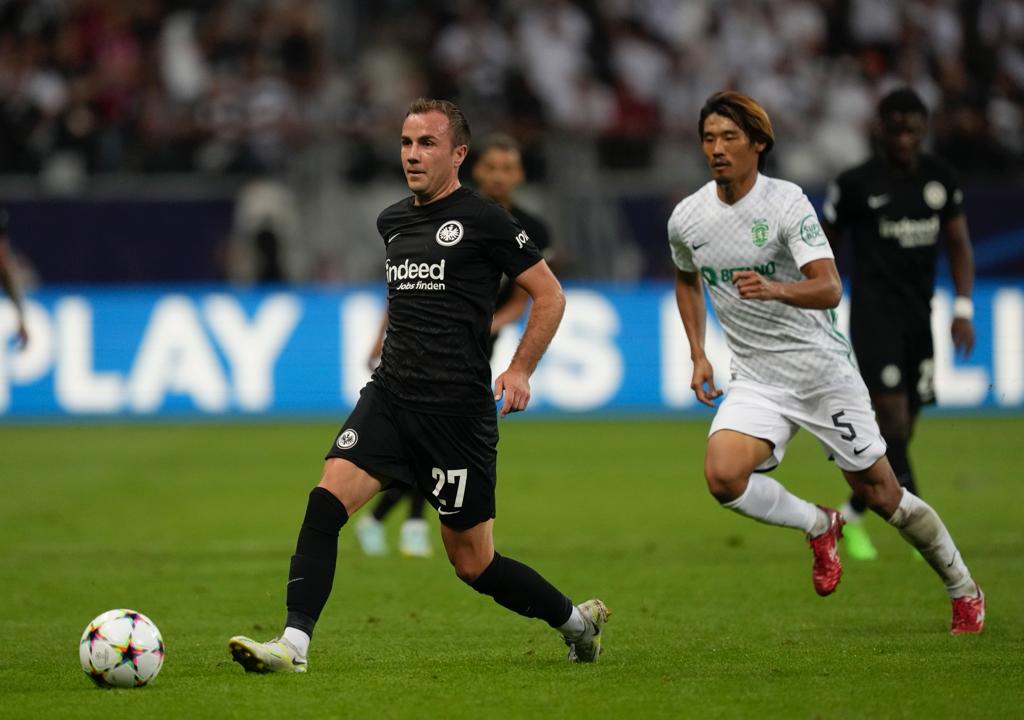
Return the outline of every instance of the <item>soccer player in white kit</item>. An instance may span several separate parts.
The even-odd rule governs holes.
[[[703,289],[705,284],[733,355],[730,388],[709,429],[704,471],[710,492],[724,507],[765,523],[804,530],[813,553],[812,581],[819,596],[833,593],[843,571],[836,549],[844,521],[837,511],[802,500],[765,473],[780,464],[788,443],[800,426],[812,432],[858,494],[921,553],[942,580],[952,601],[952,634],[979,633],[983,628],[985,599],[938,514],[928,504],[901,488],[889,464],[867,390],[854,365],[850,344],[836,328],[835,308],[843,292],[832,253],[812,205],[797,185],[760,174],[775,139],[768,115],[756,101],[738,92],[720,92],[710,97],[700,112],[699,134],[713,180],[679,203],[668,222],[669,245],[676,268],[676,300],[691,350],[693,373],[691,385],[698,400],[711,407],[722,392],[715,387],[712,367],[704,351],[705,309]]]

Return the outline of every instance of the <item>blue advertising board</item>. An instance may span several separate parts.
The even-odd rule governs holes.
[[[239,291],[220,286],[154,287],[44,291],[27,298],[26,309],[31,341],[25,350],[13,349],[14,313],[9,302],[0,301],[0,418],[6,420],[87,417],[178,417],[340,415],[352,406],[369,375],[367,356],[380,325],[384,303],[382,288],[376,285],[330,289],[310,287]],[[530,415],[606,413],[630,414],[694,412],[699,408],[689,388],[691,368],[687,343],[668,282],[636,285],[582,284],[567,286],[567,310],[559,332],[534,376]],[[975,290],[977,345],[969,360],[955,359],[948,333],[953,298],[947,290],[938,291],[932,303],[939,407],[951,410],[1024,411],[1024,286],[1020,283],[980,283]],[[710,318],[706,344],[720,387],[727,387],[729,355],[721,328]],[[517,330],[509,329],[495,346],[495,372],[504,370],[517,342]],[[845,322],[845,304],[840,307],[840,322]]]

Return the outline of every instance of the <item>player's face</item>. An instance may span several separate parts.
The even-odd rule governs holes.
[[[764,148],[764,143],[753,143],[745,132],[730,119],[712,112],[705,120],[703,130],[702,149],[710,168],[713,179],[721,186],[743,181],[757,171],[759,155]]]
[[[510,204],[511,194],[516,187],[524,180],[524,174],[520,156],[517,150],[498,148],[490,148],[479,158],[473,168],[473,176],[480,192],[504,205]]]
[[[468,148],[465,144],[454,146],[449,131],[449,122],[447,116],[437,110],[425,113],[410,115],[404,120],[401,137],[401,159],[408,186],[420,204],[431,201],[453,190],[458,184],[458,169],[465,158]]]
[[[918,112],[909,113],[895,112],[886,116],[882,122],[882,140],[885,152],[892,163],[902,166],[909,166],[915,164],[920,153],[926,126],[925,116]]]

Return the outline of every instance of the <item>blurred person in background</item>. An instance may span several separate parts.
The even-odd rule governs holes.
[[[495,403],[501,401],[500,416],[527,409],[531,395],[529,379],[561,321],[565,300],[559,283],[525,232],[498,206],[459,184],[458,171],[468,152],[470,133],[465,117],[452,102],[421,98],[410,105],[401,132],[401,162],[412,196],[387,207],[378,217],[378,231],[385,245],[389,316],[381,361],[327,454],[320,483],[311,491],[289,571],[286,626],[281,636],[264,644],[239,635],[228,641],[233,658],[249,672],[306,672],[310,637],[333,588],[339,532],[351,516],[384,488],[401,483],[425,495],[440,517],[442,543],[458,578],[477,591],[522,616],[541,619],[562,635],[571,662],[595,662],[599,658],[608,609],[596,598],[577,605],[533,569],[495,551],[493,535],[496,500],[498,430]],[[485,350],[500,274],[512,275],[533,299],[527,327],[507,370],[492,380]]]
[[[13,305],[15,311],[17,346],[21,349],[26,347],[29,339],[22,300],[13,272],[14,259],[9,243],[9,217],[6,209],[0,208],[0,284]]]
[[[963,194],[953,170],[942,160],[921,150],[929,116],[925,105],[915,90],[900,87],[884,96],[878,106],[877,152],[867,161],[840,174],[829,190],[824,206],[824,229],[835,248],[848,236],[852,243],[851,337],[861,376],[868,388],[890,462],[900,484],[915,496],[919,494],[907,449],[921,408],[935,403],[934,374],[935,368],[930,306],[934,290],[939,238],[945,239],[956,296],[950,332],[955,349],[964,360],[971,354],[975,339],[972,296],[974,270],[972,250],[963,205]],[[861,522],[867,506],[864,496],[853,494],[840,510],[847,524],[843,543],[852,558],[870,560],[878,555]]]
[[[473,164],[472,173],[478,192],[500,204],[521,226],[553,269],[557,268],[548,230],[543,221],[514,203],[512,194],[526,180],[519,145],[512,136],[496,133],[485,138]],[[427,523],[424,517],[425,500],[421,494],[411,489],[393,488],[382,495],[371,513],[360,519],[356,526],[356,534],[360,546],[366,555],[375,556],[387,554],[388,548],[382,521],[407,495],[410,501],[409,517],[400,528],[400,553],[409,557],[428,557],[432,554]],[[493,358],[494,345],[502,328],[519,321],[528,308],[529,294],[504,273],[500,281],[490,333],[488,355]],[[372,370],[379,363],[387,322],[386,312],[380,332],[370,354],[368,364]]]
[[[985,600],[937,512],[899,484],[885,454],[885,444],[872,410],[868,391],[852,363],[850,343],[835,329],[835,311],[843,292],[833,255],[809,200],[798,185],[762,175],[766,155],[775,143],[769,115],[755,100],[734,91],[711,95],[700,112],[699,133],[712,180],[678,204],[668,223],[669,243],[676,271],[676,300],[693,359],[692,388],[698,400],[711,407],[722,392],[715,388],[713,368],[704,351],[705,312],[704,282],[732,353],[730,388],[709,429],[704,469],[709,491],[724,508],[764,523],[803,530],[813,553],[812,582],[820,597],[834,593],[843,573],[837,547],[844,521],[838,512],[799,498],[766,473],[780,465],[790,441],[801,427],[812,433],[855,491],[924,556],[944,584],[952,605],[951,634],[982,632]]]

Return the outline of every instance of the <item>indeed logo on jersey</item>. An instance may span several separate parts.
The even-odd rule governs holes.
[[[392,264],[390,259],[386,259],[385,264],[386,275],[388,283],[401,282],[396,289],[401,290],[445,290],[445,259],[437,263],[411,262],[408,258],[399,264]]]
[[[899,220],[890,220],[886,218],[882,218],[879,223],[879,235],[882,237],[895,239],[902,248],[926,247],[936,244],[937,239],[940,228],[940,219],[936,214],[926,219],[914,220],[905,217]]]

